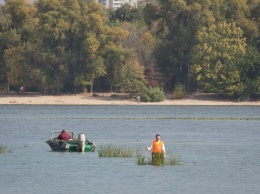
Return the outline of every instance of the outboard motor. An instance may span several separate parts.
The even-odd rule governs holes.
[[[84,152],[85,148],[85,144],[86,140],[85,135],[84,133],[80,133],[78,136],[78,151],[83,152]]]

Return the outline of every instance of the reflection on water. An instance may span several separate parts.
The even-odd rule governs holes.
[[[78,192],[107,193],[203,193],[258,193],[259,189],[260,173],[259,163],[260,157],[260,145],[259,141],[260,135],[260,108],[252,106],[152,106],[43,106],[30,106],[13,105],[9,106],[0,106],[0,142],[10,144],[14,149],[13,153],[0,154],[0,169],[1,173],[0,180],[1,193],[74,193]],[[73,130],[77,133],[84,132],[88,139],[95,141],[98,146],[110,144],[142,148],[144,154],[149,157],[150,153],[144,150],[145,146],[150,145],[156,133],[160,133],[168,153],[174,153],[182,158],[183,165],[158,167],[136,165],[136,158],[99,158],[97,153],[66,153],[52,152],[45,142],[51,131],[64,128]]]

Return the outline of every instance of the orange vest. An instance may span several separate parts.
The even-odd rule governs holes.
[[[152,149],[152,153],[163,153],[162,146],[163,148],[163,141],[156,142],[158,141],[154,140],[152,143],[152,147],[153,145]]]

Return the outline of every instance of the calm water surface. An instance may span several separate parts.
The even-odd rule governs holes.
[[[224,193],[248,194],[253,193],[259,193],[260,189],[260,106],[254,106],[34,106],[12,105],[0,105],[0,142],[15,148],[12,153],[0,154],[0,193],[48,193],[52,194],[65,193],[130,193],[182,193],[192,194],[211,193],[215,194]],[[124,146],[139,147],[147,157],[151,154],[143,149],[146,145],[150,145],[156,133],[160,133],[168,153],[173,153],[182,158],[182,165],[157,167],[153,166],[137,166],[135,158],[99,158],[97,152],[91,153],[65,153],[53,152],[45,142],[49,137],[51,130],[72,129],[77,133],[84,132],[88,139],[95,141],[97,149],[102,145],[110,144]]]

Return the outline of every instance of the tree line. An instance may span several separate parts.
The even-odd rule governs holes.
[[[0,7],[0,91],[6,91],[8,87],[16,89],[22,86],[36,87],[39,92],[49,93],[91,91],[142,92],[147,86],[163,88],[165,92],[171,92],[177,84],[182,84],[188,92],[200,91],[232,96],[236,98],[256,97],[260,95],[260,0],[175,0],[141,1],[137,9],[126,4],[116,10],[106,8],[92,0],[41,0],[31,3],[26,0],[6,0],[4,5]]]

